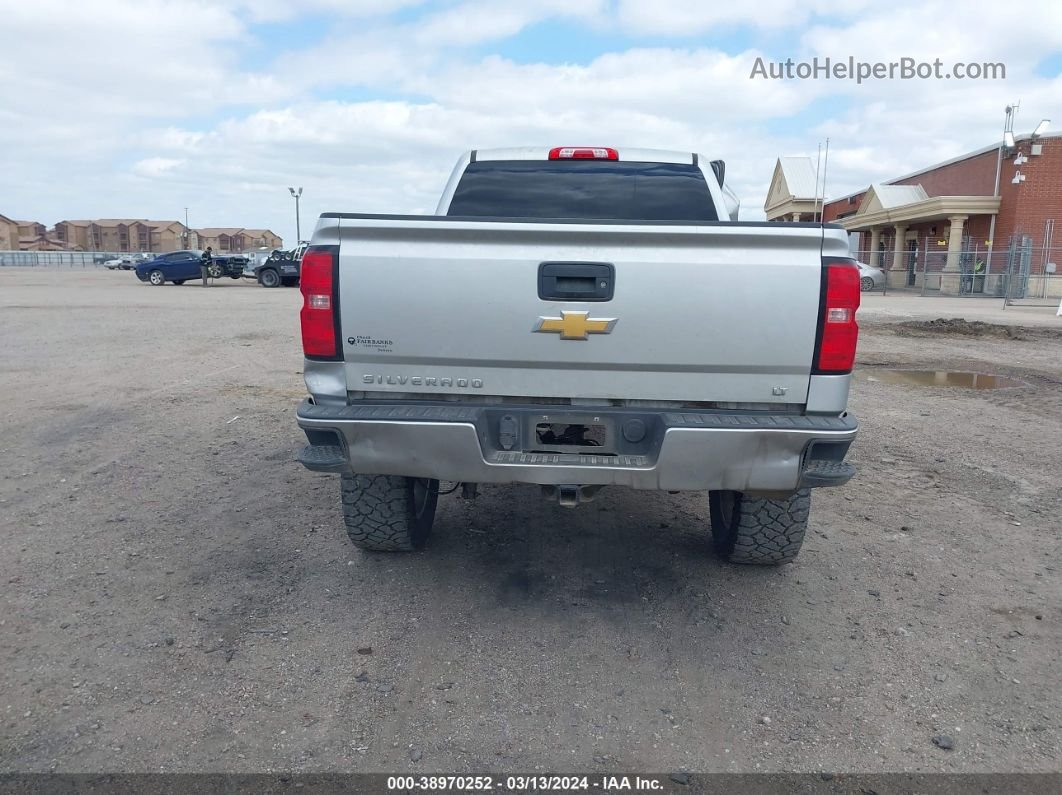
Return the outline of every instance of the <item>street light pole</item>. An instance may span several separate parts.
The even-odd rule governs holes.
[[[183,248],[187,250],[189,247],[190,238],[188,222],[188,207],[184,207],[185,223],[185,228],[183,238],[184,236],[184,244]]]
[[[298,186],[297,190],[293,187],[289,187],[289,191],[291,195],[295,199],[296,211],[296,218],[297,232],[296,247],[301,244],[301,231],[299,207],[300,198],[303,192],[303,188]]]

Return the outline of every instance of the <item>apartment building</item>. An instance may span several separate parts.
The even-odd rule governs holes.
[[[203,249],[209,247],[218,252],[236,252],[251,251],[263,247],[272,249],[281,248],[283,244],[283,240],[269,229],[229,228],[201,228],[194,230],[197,239],[196,248]]]
[[[93,222],[86,220],[66,220],[56,223],[53,232],[53,237],[60,242],[69,250],[79,250],[83,251],[92,250],[89,233],[90,228]]]
[[[20,235],[18,222],[8,218],[4,215],[0,215],[0,251],[15,251],[19,250],[19,241]]]
[[[219,252],[242,252],[265,248],[274,249],[283,247],[283,239],[268,229],[227,227],[221,228],[187,229],[180,221],[139,219],[101,219],[61,220],[50,232],[43,223],[32,221],[17,221],[0,215],[0,250],[55,250],[158,253],[187,249],[204,249],[208,246]]]
[[[48,236],[48,231],[46,226],[42,223],[34,221],[28,221],[21,220],[14,222],[18,224],[20,238],[39,238]]]
[[[62,249],[62,246],[48,235],[46,225],[33,221],[15,220],[0,214],[0,251],[35,250],[47,250]]]

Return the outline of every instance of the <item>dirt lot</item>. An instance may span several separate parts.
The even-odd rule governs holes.
[[[0,483],[0,769],[30,771],[594,771],[1059,771],[1062,757],[1062,560],[1062,358],[1057,327],[1008,336],[885,324],[901,297],[868,299],[852,406],[863,425],[852,459],[861,472],[848,488],[815,493],[812,532],[797,563],[776,571],[724,566],[709,550],[705,496],[604,491],[597,502],[572,511],[547,503],[533,487],[487,487],[475,503],[441,497],[435,540],[423,555],[368,557],[349,547],[339,522],[337,478],[306,472],[292,460],[302,441],[292,414],[303,393],[296,313],[299,292],[225,281],[216,288],[143,286],[130,273],[1,270],[0,449],[4,463]],[[1028,387],[982,392],[886,384],[874,372],[881,367],[969,369],[1018,377]],[[939,734],[953,738],[951,751],[933,744]]]

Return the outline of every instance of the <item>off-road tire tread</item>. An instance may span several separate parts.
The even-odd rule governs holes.
[[[810,511],[811,489],[802,489],[783,499],[758,498],[741,496],[736,510],[737,525],[732,548],[727,551],[725,542],[720,544],[721,537],[717,536],[717,547],[728,561],[747,565],[782,565],[795,559],[800,551],[806,531]],[[713,534],[719,532],[725,538],[723,527],[718,531],[713,527]]]
[[[341,476],[341,497],[345,527],[350,540],[359,548],[370,551],[393,552],[412,551],[418,548],[415,542],[415,519],[410,503],[408,478],[400,476],[355,474]],[[428,509],[429,521],[433,518],[437,496],[437,485]]]

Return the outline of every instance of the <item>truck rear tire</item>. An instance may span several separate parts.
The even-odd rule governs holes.
[[[708,495],[714,547],[719,555],[729,562],[756,565],[779,565],[791,562],[799,553],[807,527],[810,505],[810,489],[801,489],[786,498],[776,499],[752,497],[736,491],[713,491]]]
[[[264,268],[259,272],[258,281],[263,287],[270,288],[275,288],[280,286],[281,282],[281,278],[279,272],[272,268]]]
[[[353,543],[361,549],[372,551],[411,551],[421,548],[426,542],[432,528],[438,500],[438,481],[400,476],[354,474],[341,476],[343,514],[347,533]]]

